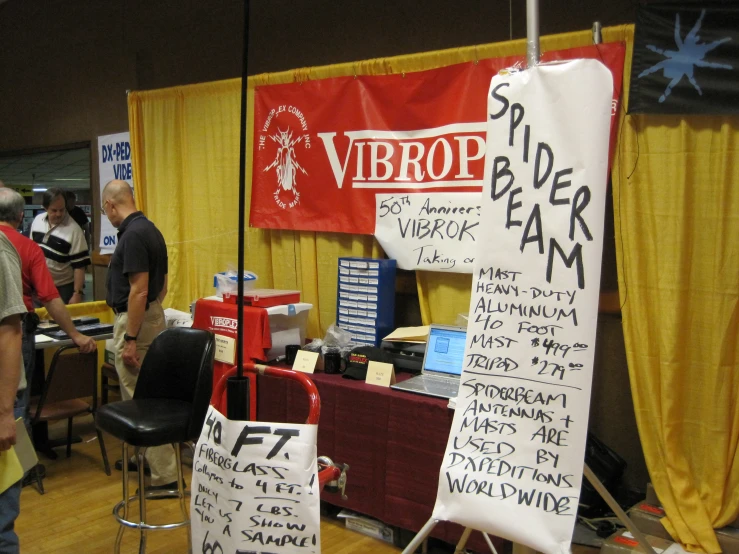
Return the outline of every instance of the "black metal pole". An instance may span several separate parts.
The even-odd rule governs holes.
[[[243,341],[244,331],[243,327],[244,257],[245,207],[245,199],[246,189],[245,185],[246,163],[246,133],[247,109],[246,105],[248,73],[249,0],[244,0],[243,56],[242,65],[240,140],[239,199],[238,245],[237,291],[237,336],[236,345],[237,375],[229,379],[227,386],[227,419],[244,421],[249,419],[249,380],[243,376]]]

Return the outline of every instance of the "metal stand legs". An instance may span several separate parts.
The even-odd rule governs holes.
[[[181,459],[180,445],[176,443],[172,445],[175,450],[177,473],[177,489],[169,490],[146,491],[144,478],[145,456],[146,448],[137,447],[135,451],[138,468],[138,490],[136,494],[129,496],[128,481],[129,476],[128,465],[130,459],[128,445],[124,442],[122,446],[123,473],[122,478],[122,500],[113,508],[113,514],[120,526],[116,538],[114,548],[115,554],[120,554],[121,544],[125,527],[139,529],[139,553],[144,554],[146,550],[147,534],[148,530],[168,530],[190,525],[188,510],[186,498],[190,494],[185,491]],[[183,520],[174,523],[164,524],[150,524],[146,522],[147,517],[146,500],[152,498],[178,498]],[[132,501],[139,501],[139,516],[138,521],[130,521],[129,516],[129,508]],[[188,551],[192,552],[191,536],[188,530]]]
[[[652,547],[647,541],[644,534],[638,529],[595,475],[586,463],[583,470],[583,474],[613,511],[618,518],[631,533],[638,542],[643,551],[647,554],[656,554]],[[427,521],[419,532],[403,551],[403,554],[411,554],[415,552],[418,547],[428,536],[439,521],[432,518]],[[459,554],[464,552],[464,547],[472,530],[471,528],[466,527],[456,547],[455,554]],[[481,531],[488,545],[493,553],[497,553],[487,533]]]

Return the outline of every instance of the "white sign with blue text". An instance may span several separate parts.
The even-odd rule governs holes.
[[[609,130],[613,77],[600,61],[583,59],[497,75],[492,79],[487,101],[488,118],[487,143],[480,220],[474,265],[465,358],[451,431],[442,463],[433,518],[451,521],[523,544],[546,554],[569,554],[581,486],[595,348],[607,180]]]
[[[129,132],[115,134],[98,137],[99,184],[102,198],[102,190],[109,181],[116,179],[124,180],[133,187],[133,179],[131,157],[130,136]],[[100,218],[100,241],[99,246],[101,254],[110,254],[114,252],[117,240],[117,231],[110,223],[105,215],[101,211]]]

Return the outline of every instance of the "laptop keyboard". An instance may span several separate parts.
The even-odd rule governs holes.
[[[413,379],[413,383],[408,383],[408,388],[418,391],[429,392],[444,395],[451,398],[457,396],[460,382],[459,378],[449,378],[431,375],[426,374]]]

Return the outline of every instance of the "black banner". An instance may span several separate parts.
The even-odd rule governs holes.
[[[648,4],[640,6],[637,17],[629,100],[629,113],[712,114],[739,113],[739,5],[713,2]]]

